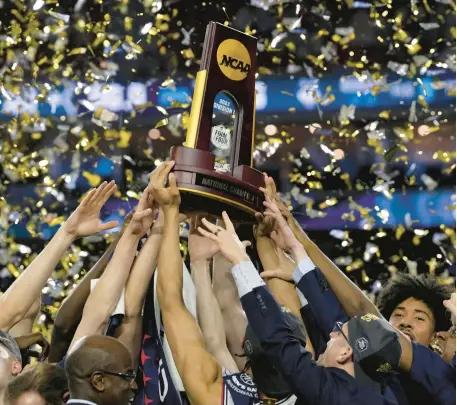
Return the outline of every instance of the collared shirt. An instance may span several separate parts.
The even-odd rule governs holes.
[[[66,404],[83,405],[97,405],[97,404],[91,401],[79,399],[71,399],[67,401]]]

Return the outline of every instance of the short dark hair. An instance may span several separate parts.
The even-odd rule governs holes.
[[[404,301],[410,298],[414,298],[423,302],[430,309],[434,316],[435,320],[435,331],[447,331],[451,326],[449,318],[443,305],[443,300],[448,300],[454,289],[453,286],[439,284],[437,278],[431,275],[424,275],[414,276],[404,273],[398,273],[395,277],[390,280],[384,287],[377,299],[377,305],[383,316],[388,320],[397,306]]]
[[[68,390],[68,385],[66,376],[64,370],[60,367],[56,365],[39,363],[24,371],[9,383],[5,395],[5,401],[7,405],[14,404],[23,393],[30,392],[36,392],[45,400],[48,405],[61,405],[63,400],[64,395]]]

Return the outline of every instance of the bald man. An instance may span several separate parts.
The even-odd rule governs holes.
[[[65,367],[70,393],[70,399],[66,404],[103,405],[127,405],[134,395],[135,379],[135,370],[133,370],[133,362],[129,351],[120,341],[108,336],[93,335],[84,337],[77,341],[66,358]]]

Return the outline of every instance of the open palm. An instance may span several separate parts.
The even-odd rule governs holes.
[[[219,247],[216,242],[201,235],[198,231],[198,227],[202,226],[201,217],[197,216],[192,219],[191,227],[189,235],[188,244],[191,262],[194,262],[204,260],[209,260],[219,251]]]
[[[116,190],[117,187],[113,180],[110,183],[104,182],[97,188],[92,190],[88,193],[74,212],[72,213],[63,226],[66,232],[76,238],[81,237],[90,236],[106,230],[114,228],[118,225],[118,221],[111,221],[104,224],[99,218],[101,209],[106,202]]]

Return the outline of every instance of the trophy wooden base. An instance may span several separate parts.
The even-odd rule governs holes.
[[[173,169],[181,195],[181,205],[185,211],[200,211],[219,216],[225,210],[232,220],[255,222],[254,213],[263,210],[264,195],[258,188],[264,185],[264,178],[262,173],[257,170],[245,165],[236,167],[233,171],[233,175],[214,171],[215,155],[207,151],[181,146],[171,148],[170,158],[176,162]]]

